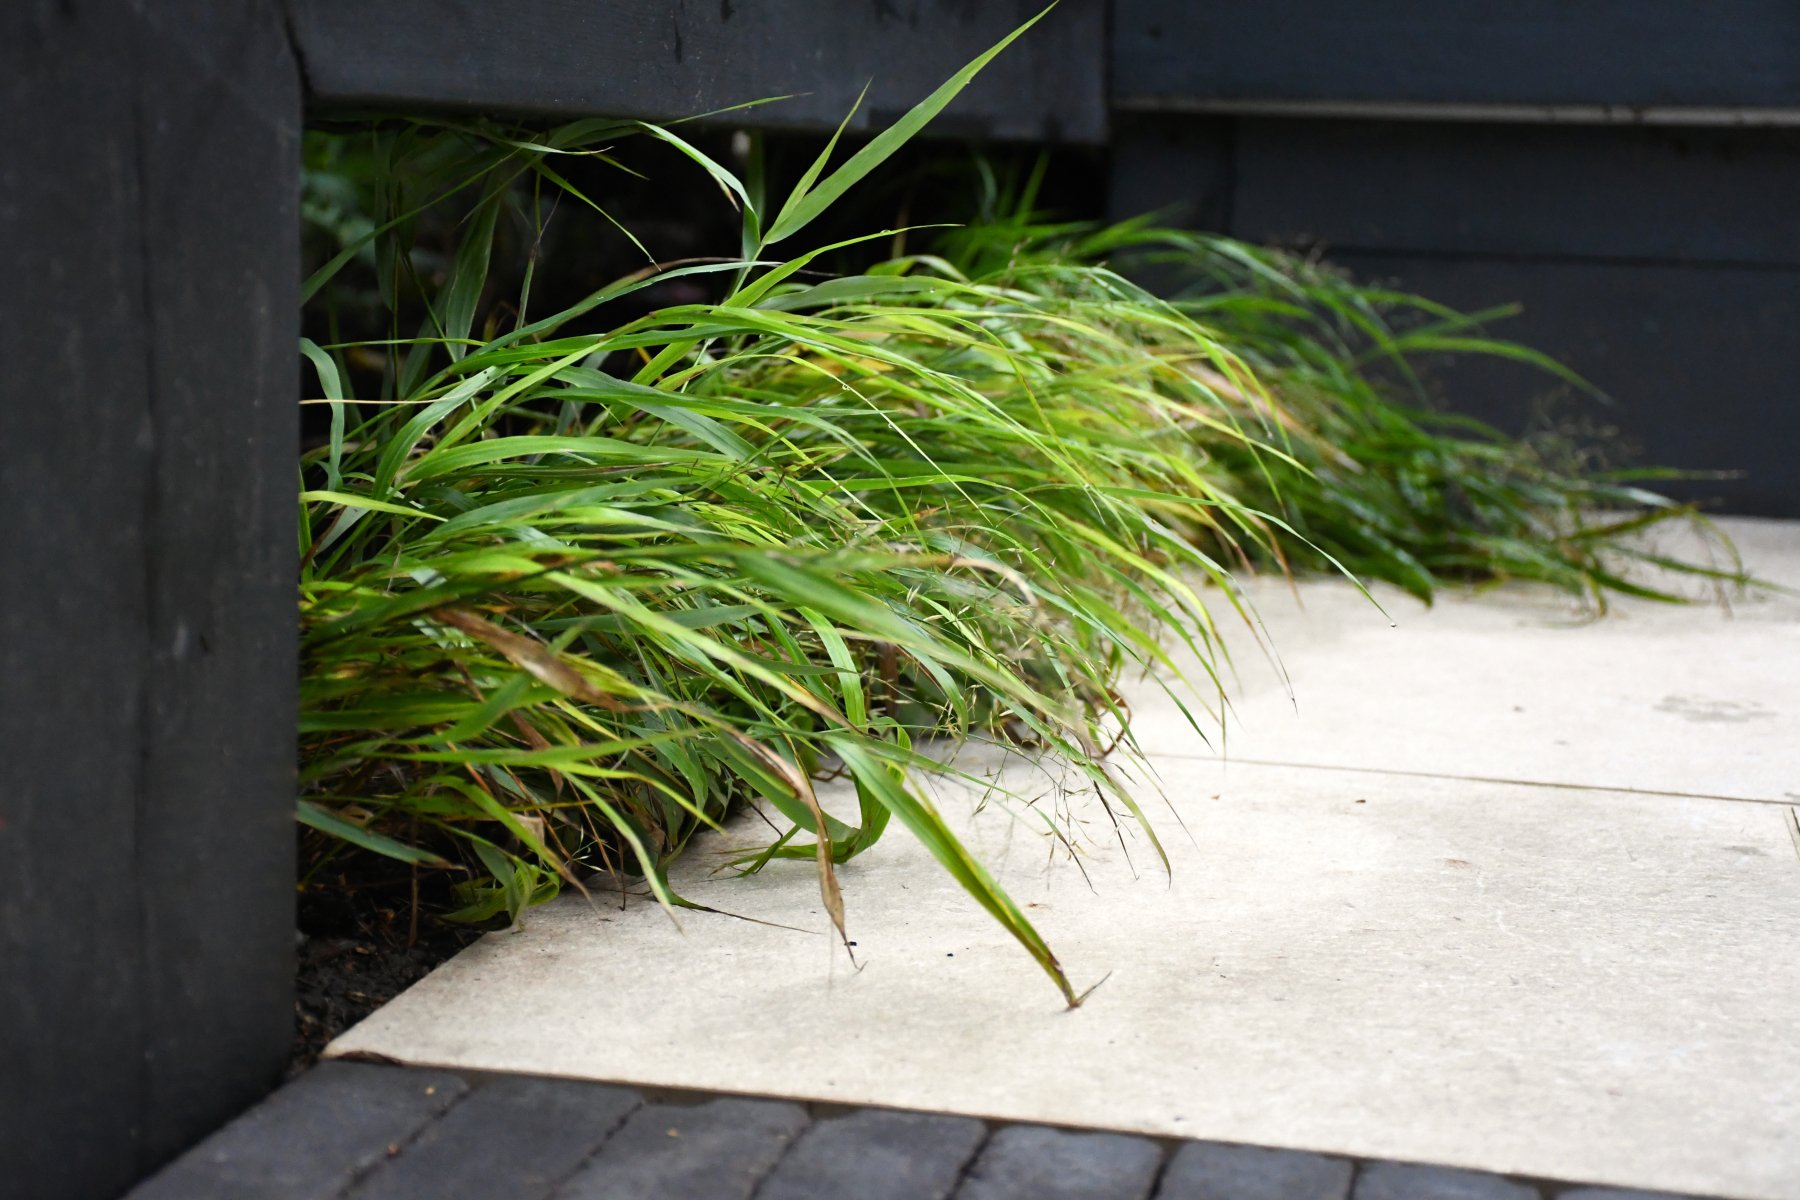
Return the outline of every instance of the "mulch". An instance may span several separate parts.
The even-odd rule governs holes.
[[[391,870],[391,863],[353,867],[301,887],[298,906],[295,1036],[286,1075],[291,1079],[317,1061],[328,1042],[389,1001],[482,934],[480,929],[445,922],[437,915],[451,908],[447,891],[426,884],[415,897],[411,879],[380,878],[369,872]]]

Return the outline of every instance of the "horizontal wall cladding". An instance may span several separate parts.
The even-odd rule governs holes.
[[[852,126],[871,129],[890,122],[970,60],[1044,7],[1040,0],[717,0],[523,0],[509,4],[446,4],[438,0],[286,0],[313,108],[352,107],[478,109],[556,115],[605,114],[666,121],[779,95],[792,97],[756,110],[754,123],[773,127],[831,129],[844,119],[866,83],[871,88]],[[938,134],[1098,143],[1106,137],[1105,0],[1063,0],[1052,13],[992,63],[931,128]]]
[[[1236,123],[1234,139],[1234,229],[1254,241],[1319,242],[1330,248],[1408,249],[1413,251],[1800,266],[1800,130],[1512,125],[1245,119]]]
[[[1542,372],[1490,358],[1432,364],[1443,402],[1514,431],[1526,428],[1539,401],[1553,397],[1559,415],[1617,427],[1638,462],[1744,473],[1741,479],[1672,482],[1675,494],[1720,500],[1725,511],[1800,516],[1800,475],[1790,460],[1800,441],[1800,409],[1793,402],[1800,350],[1800,157],[1793,131],[1430,124],[1133,114],[1117,122],[1110,205],[1116,217],[1160,209],[1178,224],[1227,232],[1250,241],[1322,244],[1327,258],[1357,273],[1468,310],[1518,303],[1524,312],[1489,331],[1551,353],[1613,397],[1611,405],[1594,406]]]
[[[1520,315],[1491,325],[1487,332],[1532,346],[1567,364],[1606,393],[1610,402],[1599,404],[1533,368],[1501,360],[1462,358],[1431,364],[1431,376],[1445,404],[1516,432],[1531,427],[1543,400],[1552,419],[1616,428],[1629,465],[1668,465],[1692,470],[1740,472],[1741,478],[1658,482],[1651,486],[1680,497],[1713,501],[1716,511],[1771,516],[1800,516],[1800,476],[1793,459],[1800,442],[1800,408],[1793,401],[1800,373],[1800,271],[1594,262],[1540,262],[1349,253],[1332,256],[1362,279],[1387,282],[1465,310],[1517,302]]]
[[[1119,219],[1155,213],[1163,220],[1185,227],[1212,230],[1228,230],[1235,188],[1235,138],[1242,121],[1234,117],[1161,114],[1121,114],[1116,117],[1107,191],[1109,215]]]
[[[1524,0],[1482,5],[1409,0],[1114,0],[1114,95],[1136,102],[1159,98],[1172,101],[1284,100],[1547,105],[1800,107],[1800,5],[1791,0],[1582,0]]]

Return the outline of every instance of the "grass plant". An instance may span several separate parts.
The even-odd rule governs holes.
[[[344,245],[307,284],[327,328],[346,267],[368,273],[386,334],[304,342],[330,428],[301,461],[301,820],[315,871],[343,852],[374,852],[421,869],[459,873],[460,920],[511,916],[600,870],[638,879],[671,910],[692,905],[669,885],[667,867],[696,834],[750,801],[781,822],[743,870],[794,857],[810,861],[839,934],[845,920],[834,867],[870,847],[896,818],[1038,962],[1071,1004],[1079,999],[1049,947],[911,779],[947,768],[920,751],[926,738],[1021,734],[1067,760],[1155,845],[1155,835],[1108,759],[1129,726],[1113,686],[1123,672],[1150,668],[1193,701],[1199,730],[1218,678],[1181,679],[1167,647],[1184,644],[1209,673],[1219,665],[1217,621],[1244,617],[1234,575],[1259,563],[1346,566],[1424,594],[1448,574],[1534,577],[1591,594],[1638,588],[1610,564],[1623,532],[1681,511],[1625,482],[1554,473],[1530,447],[1391,404],[1366,366],[1425,350],[1476,348],[1457,316],[1234,243],[1136,226],[1101,229],[1033,225],[1027,213],[939,237],[939,252],[885,258],[853,274],[821,275],[821,254],[853,255],[894,235],[776,254],[940,110],[1003,43],[836,167],[835,140],[779,204],[672,131],[634,122],[582,121],[543,133],[467,121],[378,121],[315,152],[355,158],[376,199],[366,222],[323,204]],[[566,170],[634,136],[666,141],[743,216],[739,256],[643,268],[556,313],[532,312],[533,252],[556,203],[611,219]],[[1182,260],[1203,288],[1175,303],[1156,298],[1107,263],[1125,253]],[[715,284],[719,298],[610,323],[620,301],[677,277]],[[823,811],[814,784],[844,777],[857,797],[855,820]],[[495,246],[526,250],[516,293],[499,295]],[[421,221],[455,232],[432,261],[415,244]],[[1396,334],[1387,314],[1408,304],[1438,323]],[[1638,515],[1592,525],[1591,507],[1634,508]]]
[[[1098,266],[1153,280],[1172,306],[1241,358],[1263,387],[1250,393],[1201,366],[1218,397],[1248,410],[1273,412],[1281,456],[1226,440],[1204,447],[1245,507],[1279,514],[1294,535],[1280,539],[1282,569],[1347,569],[1361,579],[1386,581],[1427,602],[1446,583],[1528,580],[1554,585],[1601,613],[1615,594],[1676,603],[1687,595],[1646,581],[1645,569],[1726,586],[1748,582],[1731,542],[1697,508],[1657,493],[1656,484],[1706,476],[1669,468],[1600,468],[1595,441],[1553,427],[1522,439],[1434,405],[1425,391],[1418,360],[1449,355],[1485,356],[1527,364],[1552,381],[1603,400],[1592,387],[1559,363],[1525,346],[1488,336],[1484,327],[1513,313],[1510,307],[1465,314],[1408,293],[1358,283],[1326,262],[1221,236],[1160,226],[1150,217],[1113,224],[1055,224],[1033,219],[1029,178],[1014,198],[993,201],[989,218],[949,233],[940,252],[979,278],[1038,291],[1082,290]],[[1643,534],[1658,525],[1686,525],[1703,551],[1696,560],[1665,555]]]

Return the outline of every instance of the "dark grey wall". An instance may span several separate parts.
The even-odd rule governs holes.
[[[1128,103],[1164,108],[1190,101],[1357,101],[1535,105],[1780,107],[1800,105],[1800,6],[1788,0],[1516,0],[1481,5],[1422,0],[1115,0],[1115,96]]]
[[[297,79],[271,3],[134,5],[121,0],[29,0],[0,8],[0,257],[10,272],[0,336],[5,428],[0,452],[0,744],[6,755],[0,808],[0,1193],[65,1200],[112,1195],[250,1101],[277,1078],[291,1040],[294,518]]]
[[[1489,332],[1530,344],[1568,363],[1612,398],[1598,406],[1530,369],[1483,359],[1437,364],[1436,377],[1447,403],[1514,430],[1523,429],[1546,394],[1560,393],[1554,412],[1621,431],[1621,447],[1637,449],[1636,461],[1712,471],[1743,471],[1743,479],[1672,483],[1669,490],[1739,512],[1800,516],[1800,403],[1800,203],[1800,129],[1375,120],[1139,112],[1116,118],[1111,204],[1117,216],[1173,206],[1184,222],[1252,240],[1322,246],[1328,257],[1358,273],[1469,310],[1517,301],[1524,311]]]
[[[396,109],[448,107],[558,114],[598,113],[667,121],[774,96],[792,97],[737,119],[784,128],[832,129],[845,118],[866,83],[871,87],[852,128],[880,127],[912,106],[975,56],[1043,9],[1047,0],[522,0],[506,4],[446,4],[438,0],[287,0],[314,110],[360,105]],[[1054,12],[991,64],[933,126],[937,133],[975,133],[999,138],[1099,142],[1106,138],[1105,0],[1062,0]]]

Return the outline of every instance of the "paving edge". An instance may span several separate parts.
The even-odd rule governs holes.
[[[854,1195],[867,1200],[1008,1200],[1104,1197],[1126,1200],[1684,1200],[1676,1194],[1248,1145],[1112,1133],[862,1106],[812,1103],[461,1070],[451,1071],[339,1059],[315,1066],[132,1190],[127,1200],[256,1196],[274,1200],[347,1200],[395,1193],[407,1177],[435,1177],[440,1200],[504,1190],[510,1200],[618,1200],[653,1195],[659,1200],[797,1200]],[[531,1122],[493,1126],[480,1138],[430,1136],[459,1108],[528,1082],[534,1096],[569,1093],[558,1113],[594,1111],[591,1125],[563,1132],[564,1152],[550,1166]]]

